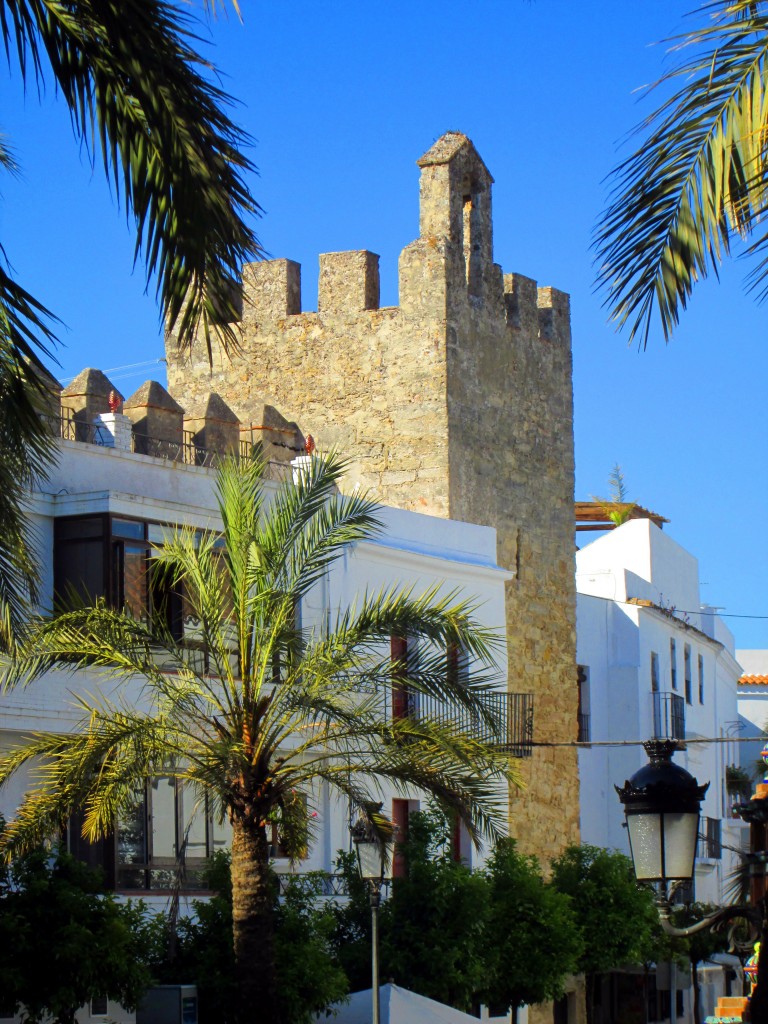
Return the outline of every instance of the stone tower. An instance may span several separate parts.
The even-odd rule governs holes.
[[[384,503],[497,528],[499,563],[517,573],[507,590],[509,690],[535,693],[535,741],[574,742],[577,730],[577,683],[575,665],[572,376],[568,296],[517,274],[504,275],[493,259],[490,174],[469,138],[453,131],[440,138],[420,160],[420,236],[399,256],[399,307],[379,307],[378,255],[364,251],[321,254],[317,313],[301,311],[300,265],[285,258],[244,267],[241,351],[230,360],[216,351],[212,367],[203,343],[182,358],[172,335],[166,341],[169,390],[191,402],[200,402],[216,391],[242,422],[260,428],[264,410],[271,408],[315,437],[321,449],[336,447],[353,461],[350,487],[358,481]],[[522,763],[528,789],[511,799],[511,829],[522,849],[548,860],[578,836],[578,767],[575,747],[535,747],[532,758]]]

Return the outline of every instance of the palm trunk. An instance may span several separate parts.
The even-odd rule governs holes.
[[[235,819],[233,826],[231,878],[232,876],[233,931],[238,991],[238,1024],[281,1024],[275,979],[273,899],[269,877],[269,850],[265,827]]]

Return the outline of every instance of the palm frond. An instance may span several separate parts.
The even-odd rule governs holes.
[[[149,280],[156,278],[162,313],[182,347],[189,347],[199,331],[211,351],[211,336],[216,332],[229,347],[238,345],[232,323],[239,317],[235,299],[241,262],[261,252],[248,220],[260,211],[242,178],[254,168],[241,151],[250,141],[225,114],[231,98],[209,80],[215,69],[195,51],[195,22],[166,0],[81,0],[75,6],[56,0],[4,0],[0,7],[0,30],[8,57],[13,52],[24,80],[43,82],[47,65],[69,110],[75,135],[94,153],[98,148],[108,179],[135,221],[137,258],[142,256]]]
[[[766,143],[768,139],[768,16],[763,3],[716,0],[703,6],[707,24],[672,41],[683,60],[660,79],[656,86],[677,85],[677,89],[637,129],[643,139],[638,149],[613,172],[614,189],[594,239],[599,285],[606,292],[605,304],[619,328],[628,326],[630,343],[635,337],[643,347],[647,344],[654,316],[658,314],[664,337],[668,340],[698,281],[716,270],[737,237],[752,237],[766,210]],[[758,266],[751,283],[765,294],[766,260]],[[753,241],[751,252],[764,252],[768,244],[764,233]]]
[[[47,310],[13,280],[8,271],[4,251],[0,245],[0,517],[4,525],[0,542],[0,650],[13,651],[18,633],[32,605],[37,602],[39,578],[34,555],[35,540],[21,495],[21,490],[42,479],[54,456],[53,437],[39,416],[46,396],[43,378],[46,372],[40,360],[40,354],[48,355],[56,339],[49,325],[53,319]]]

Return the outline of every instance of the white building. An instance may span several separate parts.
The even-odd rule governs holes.
[[[54,587],[61,594],[68,583],[119,604],[136,602],[152,542],[161,542],[169,527],[182,524],[215,529],[220,526],[214,491],[215,470],[177,459],[169,446],[162,457],[132,452],[130,424],[107,413],[108,428],[88,438],[102,443],[60,440],[58,461],[43,488],[31,495],[31,514],[38,532],[43,578],[43,606],[53,606]],[[301,618],[304,629],[317,628],[364,593],[398,585],[413,587],[416,595],[436,585],[476,598],[482,623],[504,635],[504,585],[513,575],[496,565],[496,530],[387,508],[382,513],[386,530],[374,541],[362,543],[334,564],[326,580],[302,603]],[[159,778],[148,785],[145,800],[130,820],[119,822],[113,839],[86,849],[71,828],[70,842],[74,851],[103,866],[118,892],[143,895],[162,907],[174,882],[174,866],[190,812],[172,780]],[[55,672],[28,687],[3,695],[0,705],[0,751],[8,751],[30,731],[64,731],[74,728],[80,716],[73,699],[78,691],[92,691],[101,684],[95,674]],[[350,848],[349,810],[324,790],[306,794],[317,834],[298,870],[332,870],[337,850]],[[187,856],[191,889],[204,857],[227,843],[227,830],[199,815],[188,831]],[[498,674],[499,700],[509,700],[511,716],[519,723],[517,753],[531,740],[532,704],[528,695],[506,695],[506,651],[500,642]],[[0,792],[0,813],[11,818],[23,792],[26,781],[20,775]],[[385,794],[385,808],[401,826],[420,801],[418,792],[408,801]],[[127,428],[125,448],[107,447],[116,423]],[[461,834],[456,837],[457,852],[476,863],[481,860]],[[274,836],[274,853],[278,871],[292,870]],[[289,474],[290,466],[286,463],[276,469]]]
[[[765,769],[761,764],[760,755],[768,737],[768,650],[754,649],[740,650],[735,653],[742,670],[742,674],[738,682],[738,709],[740,728],[742,767],[753,779],[762,779]]]
[[[726,880],[739,861],[737,850],[746,849],[747,825],[731,815],[731,797],[726,788],[726,765],[739,763],[738,743],[727,741],[739,732],[735,687],[741,671],[735,657],[733,636],[713,609],[701,604],[697,560],[648,518],[636,518],[603,535],[577,552],[577,655],[581,692],[579,739],[593,744],[579,750],[582,842],[630,853],[623,811],[613,785],[621,785],[648,760],[640,742],[655,738],[686,740],[686,749],[675,754],[675,759],[709,787],[703,804],[694,891],[696,901],[721,904]],[[704,991],[707,1004],[713,1004],[715,988]]]

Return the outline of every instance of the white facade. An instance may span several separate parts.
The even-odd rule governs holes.
[[[740,730],[742,766],[752,778],[759,780],[763,778],[764,768],[760,767],[760,756],[768,735],[768,650],[753,649],[749,650],[737,650],[736,656],[742,668],[742,674],[738,686],[738,711],[740,723]]]
[[[577,552],[577,658],[583,676],[581,737],[595,744],[579,751],[582,841],[630,853],[622,809],[613,785],[621,785],[648,760],[640,742],[653,738],[686,739],[688,748],[674,758],[701,781],[710,783],[702,808],[701,832],[710,836],[713,842],[700,842],[695,883],[695,899],[710,903],[722,903],[723,884],[737,862],[737,853],[746,841],[746,824],[732,817],[725,782],[725,765],[739,762],[739,744],[727,741],[739,732],[735,685],[740,674],[731,633],[713,610],[701,605],[697,560],[648,519],[632,519]]]
[[[302,628],[318,629],[365,594],[396,586],[413,587],[415,596],[435,586],[476,599],[482,624],[499,633],[498,690],[506,691],[504,584],[512,576],[496,564],[496,530],[399,510],[382,509],[385,530],[376,540],[359,544],[334,564],[326,580],[301,605]],[[147,523],[147,536],[162,535],[163,525],[186,524],[201,528],[219,528],[212,470],[91,444],[61,440],[59,460],[42,489],[31,496],[30,509],[38,533],[39,555],[44,570],[43,605],[49,608],[53,603],[54,521],[67,517],[104,514]],[[92,671],[69,674],[56,671],[26,688],[4,695],[0,707],[0,751],[16,746],[27,731],[66,731],[75,727],[79,717],[73,698],[79,692],[93,692],[104,683]],[[296,870],[331,870],[337,850],[350,848],[348,807],[334,801],[326,790],[306,794],[317,833],[306,858]],[[157,804],[152,825],[157,843],[165,842],[167,852],[173,845],[173,797],[159,788],[152,798]],[[18,777],[0,792],[0,813],[11,818],[24,790],[25,778]],[[290,871],[288,861],[277,858],[276,869]],[[220,830],[215,833],[216,845],[226,842],[226,833]],[[386,810],[390,809],[393,793],[382,793]],[[162,884],[158,884],[158,897],[150,902],[163,905]],[[159,810],[160,806],[169,809],[164,819]],[[483,855],[472,854],[476,864]]]

